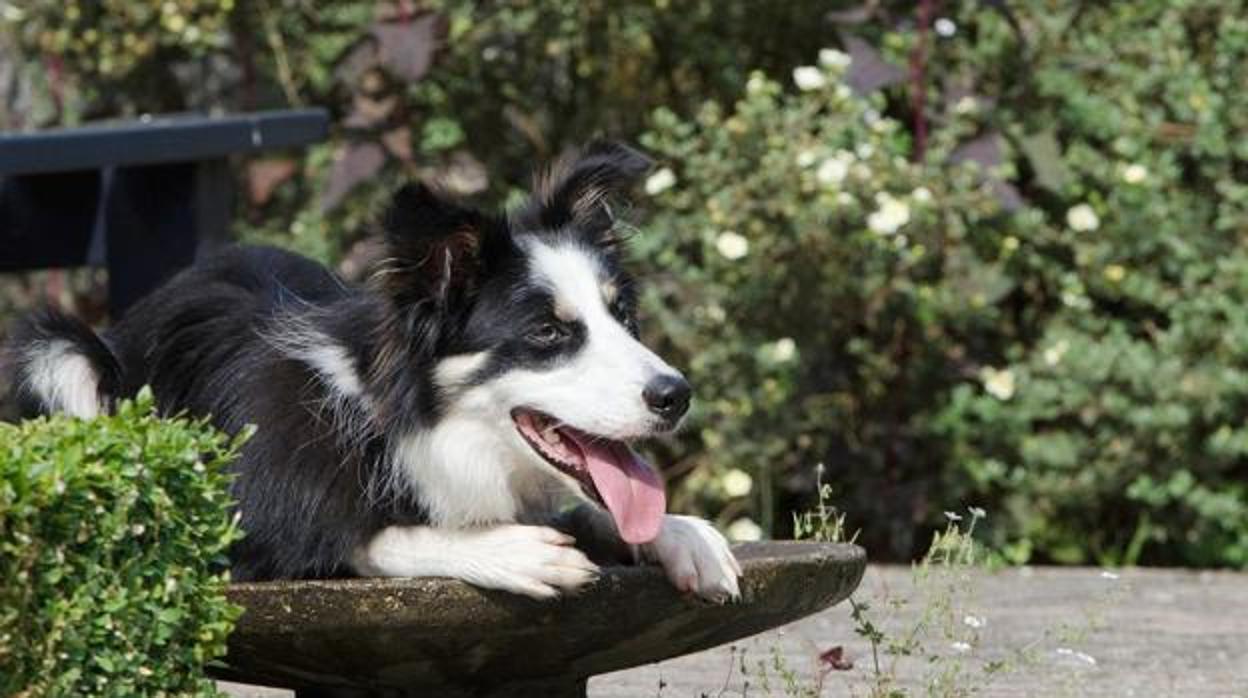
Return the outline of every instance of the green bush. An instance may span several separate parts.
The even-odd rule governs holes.
[[[217,695],[212,683],[202,675],[203,664],[221,655],[238,610],[224,597],[226,549],[239,533],[228,512],[226,465],[236,446],[202,422],[159,419],[153,412],[149,393],[121,406],[116,415],[89,420],[60,417],[0,426],[0,695],[22,697]]]
[[[667,270],[650,279],[644,300],[650,317],[660,321],[655,342],[668,341],[667,354],[689,371],[699,397],[690,432],[697,464],[681,485],[684,504],[717,511],[726,503],[758,509],[764,531],[783,531],[791,517],[772,511],[783,490],[814,491],[804,480],[816,462],[825,462],[838,503],[864,526],[864,539],[873,549],[909,556],[917,508],[941,506],[938,489],[947,447],[931,427],[949,390],[966,380],[965,341],[988,346],[1000,341],[1002,320],[996,303],[1006,283],[997,260],[1005,238],[1021,234],[1018,219],[1005,216],[988,183],[974,166],[946,167],[909,162],[910,138],[901,123],[881,115],[883,97],[857,98],[841,80],[845,54],[825,50],[823,67],[803,70],[803,83],[812,88],[792,95],[759,73],[749,79],[744,98],[730,111],[709,103],[692,122],[661,111],[644,143],[670,163],[646,184],[654,198],[644,207],[656,211],[634,243],[651,268]],[[948,152],[957,139],[944,137],[933,144],[933,156]]]
[[[712,105],[691,121],[660,112],[648,143],[670,161],[679,184],[658,196],[648,257],[665,270],[648,304],[690,366],[707,401],[691,451],[703,465],[688,482],[706,507],[727,512],[760,511],[765,525],[779,485],[820,459],[872,550],[911,555],[915,525],[937,525],[941,509],[963,501],[989,508],[988,535],[1010,560],[1243,566],[1248,563],[1248,333],[1248,103],[1241,84],[1248,51],[1248,5],[1242,2],[1014,3],[993,9],[970,1],[948,5],[944,39],[929,32],[924,120],[932,138],[918,165],[908,135],[916,116],[909,84],[858,101],[832,75],[801,70],[798,82],[826,86],[783,99],[761,80],[730,113]],[[758,497],[743,504],[711,488],[728,468],[752,468],[761,478]],[[895,64],[911,60],[918,40],[912,29],[887,30],[874,37]],[[951,164],[973,138],[1000,151],[977,177]],[[892,235],[871,235],[871,215],[896,219],[904,207],[910,216]],[[818,170],[839,149],[845,165],[827,165],[837,186],[821,186]],[[1002,206],[985,203],[987,182]],[[915,202],[916,186],[931,193]]]

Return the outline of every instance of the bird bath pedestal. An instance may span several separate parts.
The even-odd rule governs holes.
[[[228,594],[246,609],[230,639],[226,665],[212,670],[219,679],[294,688],[299,698],[510,697],[570,698],[584,696],[588,677],[710,648],[802,618],[844,600],[857,586],[867,565],[864,550],[850,544],[763,542],[734,547],[744,571],[739,603],[713,605],[680,595],[656,567],[605,567],[602,578],[578,595],[544,603],[444,579],[370,579],[233,584]]]

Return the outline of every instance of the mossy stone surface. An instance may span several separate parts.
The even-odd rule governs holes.
[[[796,620],[844,600],[858,585],[866,565],[865,551],[853,545],[797,542],[765,542],[739,545],[734,549],[744,569],[739,603],[712,605],[677,593],[657,567],[607,567],[601,579],[576,596],[542,602],[445,579],[380,579],[276,582],[232,585],[229,597],[247,608],[230,640],[228,667],[213,671],[219,678],[300,689],[300,695],[389,696],[582,695],[586,677],[705,649]]]

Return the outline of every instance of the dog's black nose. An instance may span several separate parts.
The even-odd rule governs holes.
[[[650,410],[655,414],[673,423],[680,419],[687,411],[690,403],[692,391],[690,384],[680,375],[659,375],[649,381],[643,390],[643,398]]]

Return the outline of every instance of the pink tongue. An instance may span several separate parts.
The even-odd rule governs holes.
[[[583,440],[577,439],[591,477],[613,518],[622,539],[629,544],[648,543],[657,537],[665,510],[666,503],[664,487],[657,473],[625,444],[619,442]]]

